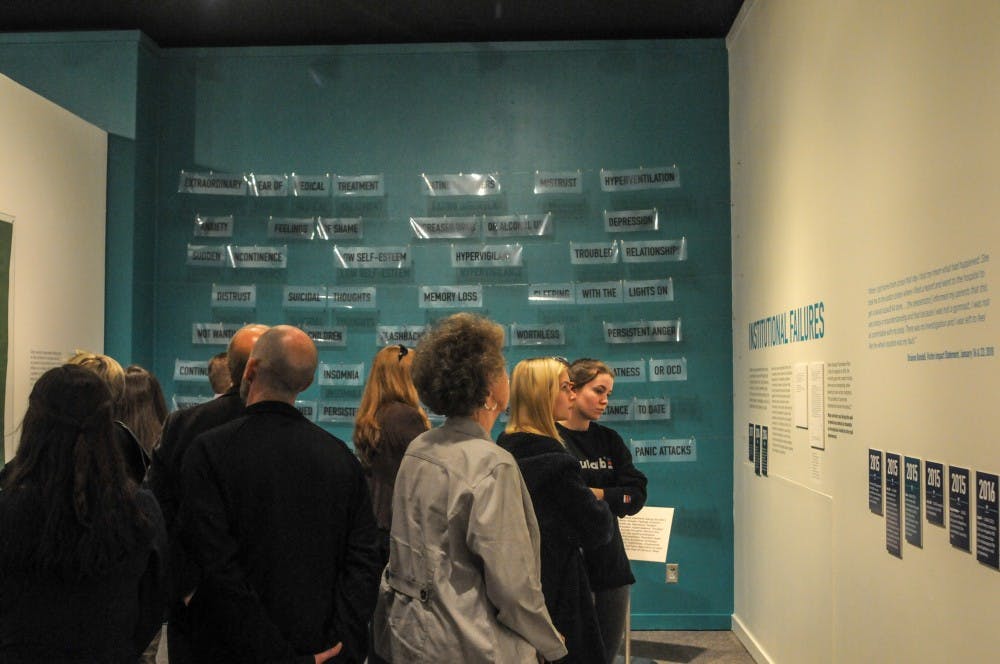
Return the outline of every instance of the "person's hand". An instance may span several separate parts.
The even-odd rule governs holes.
[[[315,664],[321,664],[337,656],[342,651],[342,642],[338,642],[336,645],[329,649],[320,653],[314,654],[314,660]]]
[[[603,488],[598,488],[590,487],[590,489],[598,500],[604,500],[605,493]]]

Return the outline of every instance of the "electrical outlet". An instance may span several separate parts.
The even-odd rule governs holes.
[[[668,563],[666,566],[666,583],[679,583],[679,564],[675,563]]]

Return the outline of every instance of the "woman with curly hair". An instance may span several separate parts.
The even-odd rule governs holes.
[[[66,365],[46,371],[32,388],[16,455],[4,470],[0,492],[0,661],[62,663],[97,662],[134,664],[159,627],[164,606],[162,570],[165,536],[162,516],[154,498],[128,478],[114,435],[111,392],[98,375],[79,366]]]
[[[431,410],[448,418],[443,424],[416,437],[407,448],[396,478],[388,565],[384,571],[374,618],[375,651],[388,661],[409,664],[438,662],[536,664],[539,656],[552,662],[566,655],[566,649],[551,622],[541,593],[538,526],[524,482],[511,455],[494,444],[489,432],[508,402],[509,386],[503,355],[503,328],[487,319],[464,312],[443,319],[420,340],[411,370],[421,400]]]
[[[384,347],[375,355],[355,421],[353,439],[355,450],[367,475],[372,499],[372,504],[380,534],[379,542],[382,567],[388,562],[389,529],[392,517],[392,498],[396,476],[406,448],[415,437],[429,429],[429,421],[420,404],[411,376],[411,367],[415,353],[403,344]]]

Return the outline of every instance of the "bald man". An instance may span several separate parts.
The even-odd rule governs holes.
[[[267,325],[251,324],[243,327],[233,335],[227,349],[227,360],[232,386],[217,398],[196,406],[171,413],[165,421],[159,443],[153,452],[151,465],[146,482],[158,500],[164,515],[170,541],[171,559],[171,595],[168,610],[168,650],[171,664],[191,662],[188,619],[182,599],[192,591],[200,574],[177,536],[177,516],[182,497],[181,484],[181,470],[184,457],[195,437],[208,430],[242,416],[245,410],[240,393],[240,384],[253,347],[259,337],[269,329]]]
[[[367,651],[367,625],[373,610],[381,570],[376,553],[377,530],[362,468],[346,444],[306,419],[294,406],[296,396],[312,383],[318,362],[316,349],[310,338],[295,326],[276,326],[259,337],[242,376],[241,393],[246,397],[246,415],[197,437],[185,459],[183,470],[182,538],[204,571],[188,607],[192,620],[196,661],[208,663],[245,662],[322,662],[334,657],[336,662],[363,662]]]

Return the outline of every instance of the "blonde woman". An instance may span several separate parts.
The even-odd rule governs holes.
[[[565,638],[568,651],[567,662],[604,664],[604,651],[581,547],[594,547],[608,542],[613,532],[613,517],[606,503],[599,500],[583,481],[579,463],[565,448],[556,429],[556,420],[567,418],[575,395],[564,360],[553,358],[537,358],[522,361],[515,367],[511,381],[511,400],[510,421],[497,442],[516,459],[528,488],[541,534],[542,588],[548,610],[556,627]]]
[[[416,352],[401,344],[384,347],[375,354],[355,421],[353,439],[355,450],[366,473],[372,498],[372,504],[380,534],[379,543],[382,567],[388,560],[388,544],[392,515],[392,500],[395,481],[406,448],[415,437],[429,429],[429,421],[420,404],[411,376],[411,366]]]

